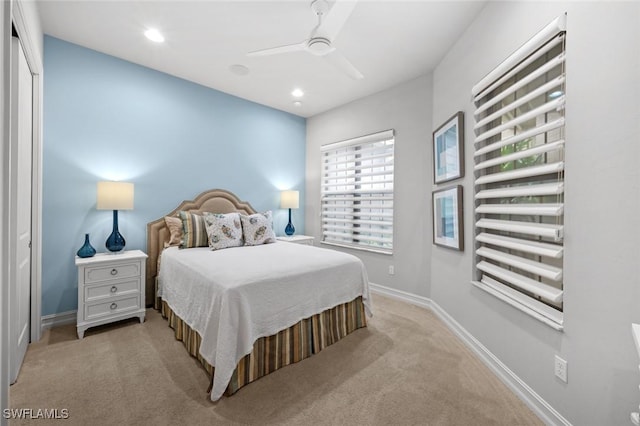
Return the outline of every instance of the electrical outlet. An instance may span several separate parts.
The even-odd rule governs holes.
[[[559,378],[561,380],[566,383],[568,383],[567,365],[567,361],[561,358],[557,355],[555,357],[555,364],[554,368],[555,376]]]
[[[389,265],[388,270],[389,275],[394,275],[395,271],[394,269],[394,265]]]

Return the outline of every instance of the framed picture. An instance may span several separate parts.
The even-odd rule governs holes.
[[[462,184],[457,186],[434,191],[432,197],[433,231],[433,240],[434,244],[461,251],[463,251],[464,247],[463,232],[464,232],[463,221],[463,211]]]
[[[434,183],[440,183],[463,177],[464,175],[464,113],[459,111],[445,123],[433,132]]]

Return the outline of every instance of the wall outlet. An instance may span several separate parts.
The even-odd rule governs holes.
[[[563,381],[563,382],[568,383],[567,367],[567,361],[561,358],[557,355],[556,354],[555,359],[554,372],[556,377]]]
[[[394,275],[395,271],[394,269],[394,265],[389,265],[388,270],[389,275]]]

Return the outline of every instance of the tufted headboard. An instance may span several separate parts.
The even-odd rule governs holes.
[[[147,224],[147,251],[148,257],[146,266],[145,301],[147,306],[153,306],[155,295],[155,282],[157,274],[158,258],[165,246],[169,240],[170,234],[164,219],[165,216],[171,216],[175,217],[179,211],[187,211],[201,214],[205,212],[220,213],[224,213],[239,212],[248,215],[256,213],[255,209],[248,203],[240,200],[232,193],[228,191],[220,189],[213,189],[200,194],[193,200],[186,200],[173,210],[158,219]]]

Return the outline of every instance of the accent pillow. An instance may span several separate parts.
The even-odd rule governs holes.
[[[277,242],[272,225],[272,211],[266,211],[268,212],[254,214],[249,216],[241,215],[244,240],[244,244],[250,246]]]
[[[204,217],[209,243],[209,247],[213,250],[235,247],[243,245],[243,235],[239,213],[219,214],[205,213]]]
[[[208,240],[204,218],[203,216],[198,215],[180,210],[179,214],[182,222],[183,238],[179,248],[185,248],[208,247]]]
[[[174,246],[178,246],[181,244],[183,236],[182,225],[182,221],[180,218],[176,217],[165,216],[164,219],[167,227],[170,233],[170,238],[168,242],[169,243],[165,243],[165,247]]]

